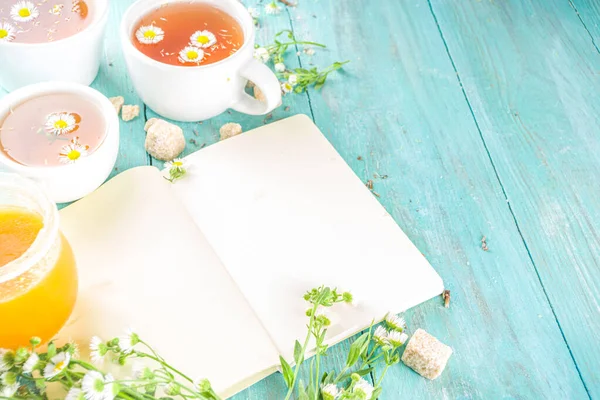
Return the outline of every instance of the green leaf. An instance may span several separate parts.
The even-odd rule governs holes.
[[[368,347],[369,333],[363,333],[359,338],[354,341],[350,347],[346,363],[346,367],[350,368],[357,362],[359,358],[364,352]]]
[[[304,353],[301,345],[298,340],[295,341],[294,350],[294,359],[297,366],[299,366],[304,360]]]
[[[302,380],[301,379],[298,385],[298,400],[309,400],[309,398],[306,392],[305,386]]]
[[[383,389],[380,387],[378,387],[378,388],[374,390],[372,394],[371,399],[377,399],[380,395]]]
[[[52,342],[50,342],[47,348],[47,360],[49,360],[56,355],[56,347],[54,343]]]
[[[309,400],[310,399],[316,399],[317,397],[314,388],[313,384],[308,387],[308,392],[307,392]]]
[[[293,371],[292,369],[285,359],[281,356],[280,357],[280,362],[282,367],[282,371],[283,377],[287,387],[290,388],[293,382]]]

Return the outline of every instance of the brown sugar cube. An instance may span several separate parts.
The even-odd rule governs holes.
[[[113,97],[109,98],[118,116],[120,114],[121,108],[124,104],[124,98],[121,96],[116,96],[118,97]]]
[[[186,144],[183,130],[178,126],[170,123],[161,119],[151,118],[146,123],[144,128],[147,133],[145,143],[145,148],[147,152],[155,158],[160,160],[167,161],[174,160],[184,149]]]
[[[137,117],[139,115],[140,109],[138,105],[124,105],[122,108],[122,112],[121,117],[123,121],[130,121]]]
[[[240,124],[230,122],[223,125],[220,129],[220,140],[224,140],[242,133],[242,128]]]
[[[409,340],[402,357],[403,363],[425,378],[432,380],[437,378],[443,371],[452,353],[452,349],[422,329],[418,329]]]
[[[262,102],[266,102],[266,98],[262,91],[256,86],[254,86],[253,91],[254,97],[258,100]]]

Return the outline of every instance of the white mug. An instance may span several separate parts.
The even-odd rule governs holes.
[[[266,114],[281,104],[281,91],[278,79],[268,67],[254,59],[255,30],[253,20],[244,6],[237,0],[190,0],[196,2],[204,2],[220,9],[236,19],[243,29],[244,37],[244,44],[236,53],[220,61],[211,64],[195,66],[179,66],[162,63],[143,54],[132,43],[133,30],[140,18],[164,4],[165,0],[139,0],[128,8],[122,19],[120,33],[126,63],[136,91],[143,102],[160,115],[177,121],[192,121],[205,120],[220,114],[230,108],[246,114],[257,115]],[[248,80],[254,82],[265,96],[266,101],[262,102],[248,95],[244,89]],[[189,0],[173,0],[169,3],[178,2],[191,2]]]
[[[56,41],[39,43],[0,42],[0,85],[9,92],[24,86],[36,83],[55,80],[90,85],[98,73],[102,54],[104,34],[109,14],[109,7],[108,0],[94,0],[89,3],[92,21],[85,28],[71,36]]]
[[[57,166],[40,167],[28,166],[18,163],[0,150],[0,171],[12,172],[31,179],[39,183],[56,203],[70,202],[82,198],[96,189],[107,179],[115,164],[119,148],[119,121],[113,105],[104,95],[92,88],[76,83],[53,81],[26,86],[12,92],[0,99],[0,122],[17,106],[32,98],[54,93],[68,93],[83,97],[96,104],[106,122],[106,135],[101,145],[92,153],[77,163]]]

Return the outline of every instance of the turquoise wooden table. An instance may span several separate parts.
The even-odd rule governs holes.
[[[292,29],[300,39],[327,43],[328,50],[317,50],[313,56],[291,52],[286,59],[288,66],[325,66],[334,61],[351,60],[342,73],[332,75],[321,91],[287,95],[270,120],[231,112],[208,121],[182,124],[188,141],[185,155],[218,141],[220,126],[226,122],[239,122],[245,131],[300,112],[310,116],[363,181],[372,180],[381,202],[445,280],[453,296],[449,310],[437,298],[406,313],[410,332],[421,326],[455,349],[445,373],[435,381],[425,380],[401,364],[394,367],[386,377],[382,399],[600,398],[600,169],[600,4],[593,0],[447,0],[345,1],[300,0],[298,7],[284,7],[281,15],[259,17],[258,43],[267,43],[281,29]],[[112,14],[101,71],[93,86],[108,96],[124,95],[128,104],[140,104],[142,116],[121,126],[121,148],[114,174],[138,165],[161,165],[144,152],[144,121],[156,115],[142,104],[133,89],[125,67],[117,35],[118,20],[131,0],[112,0]],[[233,397],[237,399],[282,399],[285,390],[282,378],[276,374]],[[331,349],[330,366],[341,364],[349,341]],[[262,8],[265,3],[247,0],[247,5]],[[487,251],[482,250],[482,237],[486,237]]]

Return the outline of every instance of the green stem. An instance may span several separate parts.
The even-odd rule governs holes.
[[[140,340],[140,342],[150,349],[154,356],[152,355],[140,352],[135,352],[140,357],[144,357],[149,358],[157,362],[166,368],[174,372],[191,383],[193,383],[193,380],[182,372],[166,363],[149,345],[144,342]]]
[[[377,389],[381,384],[390,366],[391,365],[387,364],[382,374],[375,387]]]
[[[310,339],[313,326],[314,322],[314,316],[317,310],[318,304],[314,304],[309,322],[309,327],[304,343],[302,347],[302,354],[305,354]],[[293,392],[296,383],[300,368],[301,364],[297,364],[294,369],[294,373],[292,382],[288,390],[285,400],[289,400]]]

